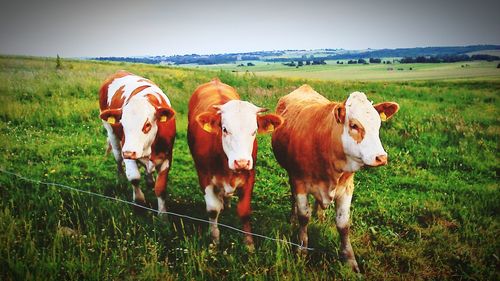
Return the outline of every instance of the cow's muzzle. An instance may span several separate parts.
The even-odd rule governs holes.
[[[123,151],[122,154],[124,159],[137,160],[137,155],[135,151]]]

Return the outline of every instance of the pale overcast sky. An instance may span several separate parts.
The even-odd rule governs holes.
[[[64,57],[165,55],[198,53],[203,54],[265,50],[333,48],[355,49],[461,45],[480,44],[500,44],[500,1],[480,0],[471,1],[455,0],[354,0],[348,1],[306,0],[256,0],[248,1],[226,0],[133,1],[87,0],[16,0],[2,5],[0,12],[0,54],[17,54],[43,56],[54,56],[58,54]]]

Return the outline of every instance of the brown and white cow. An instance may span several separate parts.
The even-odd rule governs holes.
[[[100,89],[100,117],[108,134],[108,141],[118,166],[118,175],[123,174],[123,161],[125,165],[126,177],[134,187],[133,200],[141,204],[145,204],[144,195],[139,186],[140,174],[137,163],[144,165],[146,172],[146,181],[149,187],[153,187],[158,200],[158,211],[166,211],[165,203],[167,180],[172,160],[172,150],[176,134],[175,113],[168,98],[159,87],[149,80],[124,71],[120,71],[107,78]],[[158,173],[156,181],[152,180],[155,169]]]
[[[316,208],[326,209],[334,199],[336,207],[336,225],[341,237],[341,246],[342,256],[355,271],[359,270],[349,238],[349,224],[350,208],[354,185],[354,172],[365,166],[381,166],[387,164],[387,154],[383,148],[379,136],[379,131],[381,123],[395,114],[399,108],[398,103],[386,102],[373,105],[367,98],[364,93],[356,92],[350,94],[347,100],[342,103],[332,102],[313,90],[310,86],[304,85],[279,100],[276,111],[285,119],[284,124],[273,133],[272,139],[273,151],[280,165],[288,172],[292,193],[292,216],[298,215],[300,228],[299,233],[299,238],[302,245],[307,247],[308,243],[307,226],[311,212],[308,202],[308,195],[312,194],[316,201]]]
[[[237,212],[241,220],[245,231],[250,232],[251,197],[255,179],[255,164],[257,153],[257,147],[256,134],[270,132],[282,124],[282,118],[274,114],[262,115],[258,114],[267,110],[241,100],[235,89],[215,79],[210,82],[199,86],[194,92],[189,101],[188,128],[188,143],[197,170],[200,186],[205,195],[206,207],[211,222],[210,229],[213,244],[218,245],[220,236],[217,221],[220,212],[224,207],[224,202],[228,202],[235,191],[239,197]],[[248,234],[245,237],[245,243],[251,252],[254,248],[252,236]]]

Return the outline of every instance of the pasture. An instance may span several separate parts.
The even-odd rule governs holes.
[[[419,63],[409,64],[371,64],[367,65],[359,64],[354,64],[348,65],[346,60],[342,60],[344,64],[339,65],[334,61],[326,61],[327,65],[317,65],[303,66],[298,68],[294,67],[286,66],[281,63],[269,63],[252,61],[256,66],[246,66],[238,67],[237,64],[226,64],[203,66],[199,66],[200,68],[221,69],[235,72],[240,74],[248,72],[259,76],[272,77],[299,78],[314,79],[332,81],[344,81],[348,80],[363,81],[403,81],[426,80],[440,80],[475,79],[482,80],[486,79],[493,80],[500,80],[500,69],[497,69],[498,61],[490,62],[480,61],[449,63],[423,64]],[[247,62],[242,62],[246,65]]]
[[[62,60],[62,69],[56,69],[55,59],[37,58],[0,57],[0,168],[34,179],[62,184],[130,201],[133,190],[126,181],[117,182],[113,157],[105,154],[105,132],[98,117],[98,87],[106,77],[117,70],[124,69],[151,79],[168,95],[177,114],[177,135],[168,187],[167,210],[200,218],[207,218],[204,202],[186,140],[188,98],[197,86],[216,76],[237,89],[242,98],[273,111],[278,99],[306,82],[331,100],[344,100],[352,91],[364,91],[373,102],[397,101],[402,108],[393,118],[381,126],[381,140],[389,155],[389,164],[385,167],[363,170],[357,173],[352,208],[351,241],[363,275],[357,276],[339,261],[339,236],[335,228],[333,208],[328,209],[325,222],[312,218],[309,228],[310,247],[318,249],[305,258],[296,255],[294,247],[255,237],[256,249],[254,254],[246,253],[241,233],[221,228],[221,244],[218,251],[209,248],[208,224],[170,216],[166,219],[151,212],[136,212],[131,206],[50,186],[37,184],[0,172],[0,280],[11,280],[329,280],[363,279],[372,280],[445,280],[449,279],[500,280],[500,197],[498,179],[500,168],[498,156],[500,128],[500,83],[497,75],[492,79],[449,81],[328,81],[263,77],[247,73],[236,75],[228,71],[170,68],[149,65]],[[252,221],[254,233],[297,242],[297,228],[287,222],[290,211],[288,178],[275,160],[268,136],[258,136],[259,148],[254,192]],[[221,213],[220,222],[240,228],[234,205]],[[154,192],[143,187],[147,200],[156,208]],[[308,79],[307,72],[297,73]]]

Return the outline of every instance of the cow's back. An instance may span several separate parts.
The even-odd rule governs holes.
[[[223,83],[219,79],[214,79],[210,82],[206,83],[199,86],[192,95],[189,102],[189,110],[188,119],[189,123],[196,122],[195,117],[199,114],[208,111],[216,112],[217,110],[212,105],[221,105],[231,100],[240,99],[239,95],[237,93],[234,88],[228,85]]]
[[[343,157],[343,151],[341,147],[340,137],[342,132],[342,127],[337,125],[333,112],[334,108],[340,104],[330,101],[315,91],[309,85],[304,85],[291,93],[281,98],[277,105],[276,112],[281,115],[284,119],[283,125],[275,130],[272,137],[273,150],[276,157],[281,166],[285,168],[288,172],[294,174],[299,177],[303,176],[316,177],[320,178],[327,175],[325,173],[334,168],[332,165],[337,159]]]

